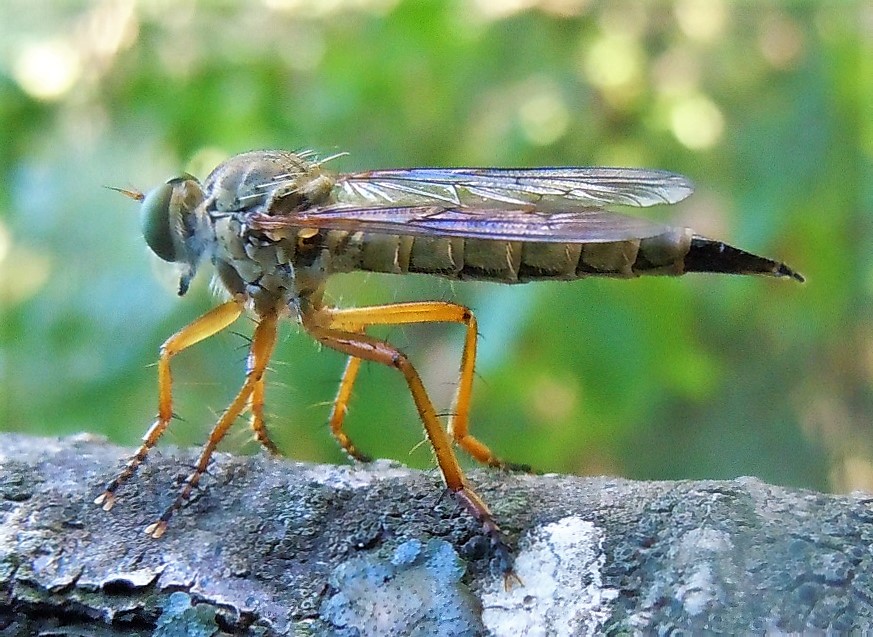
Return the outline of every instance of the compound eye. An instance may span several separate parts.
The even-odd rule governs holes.
[[[176,262],[181,256],[178,249],[184,237],[180,237],[179,210],[171,210],[174,200],[173,194],[177,185],[176,180],[171,180],[166,183],[148,192],[143,199],[141,206],[141,222],[142,232],[146,242],[152,251],[163,260],[170,262]]]
[[[155,254],[165,261],[180,263],[189,263],[193,257],[198,256],[191,253],[191,246],[187,244],[197,229],[196,209],[203,202],[203,192],[197,179],[187,174],[171,179],[164,184],[152,190],[142,197],[141,212],[141,227],[146,242]]]

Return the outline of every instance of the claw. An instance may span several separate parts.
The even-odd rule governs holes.
[[[159,539],[165,532],[168,526],[166,521],[160,520],[147,526],[144,531],[146,535],[150,536],[154,539]]]
[[[105,511],[111,510],[114,505],[116,500],[114,494],[108,491],[106,491],[94,499],[94,504],[98,505]]]
[[[504,589],[506,592],[510,592],[517,587],[524,587],[524,583],[521,579],[511,568],[509,570],[504,572]]]

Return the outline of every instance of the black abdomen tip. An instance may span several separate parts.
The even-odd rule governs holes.
[[[783,263],[750,253],[719,241],[715,241],[696,235],[692,239],[690,250],[685,257],[685,272],[706,272],[749,275],[760,275],[782,277],[789,277],[801,282],[806,281],[802,275]]]

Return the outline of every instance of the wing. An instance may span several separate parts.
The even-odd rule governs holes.
[[[661,170],[590,167],[565,167],[561,168],[516,169],[480,168],[423,168],[369,171],[339,175],[335,191],[336,201],[342,203],[357,203],[382,204],[388,206],[409,206],[435,204],[447,204],[457,206],[488,207],[493,204],[523,206],[532,204],[544,209],[618,205],[639,207],[677,203],[693,193],[693,184],[684,176]]]
[[[299,227],[399,235],[454,237],[506,241],[532,241],[562,243],[594,243],[646,238],[666,232],[669,226],[603,209],[609,205],[646,206],[677,203],[692,193],[694,187],[685,177],[666,171],[612,168],[572,168],[511,169],[475,168],[428,168],[381,170],[339,175],[332,193],[333,204],[278,215],[258,214],[249,219],[252,228],[264,230]]]
[[[312,228],[397,235],[451,237],[506,241],[531,241],[551,243],[595,243],[640,239],[658,235],[670,230],[669,226],[597,208],[579,209],[572,212],[545,213],[523,209],[461,208],[438,206],[416,206],[391,208],[350,206],[342,204],[273,217],[262,213],[249,218],[250,227],[256,230],[277,230],[285,228]]]

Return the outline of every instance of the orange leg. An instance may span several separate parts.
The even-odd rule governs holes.
[[[191,346],[225,329],[239,317],[243,308],[236,301],[228,301],[203,315],[170,337],[161,347],[158,366],[159,406],[158,415],[155,421],[143,437],[143,443],[118,476],[108,483],[103,493],[95,499],[95,504],[101,505],[104,510],[110,510],[114,504],[116,490],[132,476],[165,431],[173,417],[172,406],[172,381],[170,363],[172,357]]]
[[[478,334],[476,318],[469,309],[459,305],[445,302],[412,302],[362,308],[336,309],[325,309],[321,311],[329,316],[329,326],[334,329],[360,333],[367,327],[375,325],[394,325],[439,322],[461,323],[466,326],[465,340],[460,365],[459,378],[448,423],[448,430],[454,441],[476,460],[488,466],[517,468],[502,461],[483,443],[469,433],[469,418]],[[354,453],[348,450],[355,447],[342,431],[342,424],[359,364],[350,359],[342,378],[334,408],[330,419],[331,431],[350,456],[359,458],[357,449]]]
[[[271,439],[266,428],[264,414],[265,390],[265,382],[263,374],[260,379],[255,383],[251,396],[250,403],[251,416],[250,425],[254,433],[257,440],[273,455],[280,455],[279,449]]]
[[[361,462],[371,462],[371,458],[359,450],[343,430],[343,423],[348,410],[348,404],[351,398],[353,386],[358,374],[362,360],[351,355],[347,361],[329,419],[330,431],[340,446],[351,459]]]
[[[358,316],[352,318],[342,310],[335,321],[333,311],[324,311],[304,318],[304,326],[314,338],[324,345],[358,359],[368,360],[398,369],[404,376],[429,440],[434,450],[438,465],[447,488],[471,515],[482,524],[483,530],[500,552],[506,569],[510,570],[511,560],[499,528],[486,504],[467,482],[453,450],[450,437],[443,428],[418,373],[404,354],[389,344],[361,333],[358,329],[366,315],[364,311],[350,310]],[[414,306],[427,304],[406,304],[397,306],[401,314],[407,309],[415,311]],[[375,324],[390,324],[378,321],[381,315],[377,311]],[[388,306],[384,306],[379,311],[388,311]],[[364,324],[373,324],[373,321],[365,320]],[[465,311],[457,306],[449,306]],[[356,331],[348,331],[349,326]]]
[[[182,507],[196,487],[208,467],[209,461],[217,447],[237,418],[252,403],[252,396],[258,386],[262,386],[264,374],[276,342],[278,315],[274,312],[262,316],[254,332],[247,367],[246,379],[238,393],[213,428],[206,444],[203,448],[193,471],[187,478],[175,500],[162,514],[156,522],[146,527],[145,533],[157,539],[162,536],[173,513]]]

